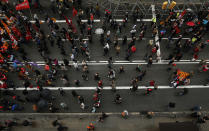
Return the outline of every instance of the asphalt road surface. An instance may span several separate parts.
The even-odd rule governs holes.
[[[135,69],[139,63],[133,61],[143,61],[141,62],[143,69],[146,69],[147,73],[143,79],[144,80],[138,82],[139,88],[138,92],[130,92],[130,90],[120,90],[116,91],[122,96],[122,104],[117,105],[112,102],[116,94],[109,90],[102,90],[101,101],[101,107],[96,111],[99,112],[103,111],[108,112],[120,112],[126,109],[131,112],[142,111],[184,111],[189,110],[194,106],[201,105],[205,111],[209,109],[208,98],[208,88],[200,89],[189,89],[189,93],[184,96],[176,96],[181,89],[161,89],[153,91],[149,96],[144,96],[145,90],[140,90],[140,86],[148,86],[150,80],[155,80],[156,84],[160,86],[168,86],[170,83],[170,77],[173,72],[167,71],[168,65],[162,62],[155,62],[150,68],[146,67],[146,62],[143,57],[148,53],[147,46],[150,40],[153,40],[152,35],[152,30],[150,26],[151,22],[144,22],[147,26],[147,30],[144,39],[136,41],[136,52],[130,57],[130,61],[123,62],[125,60],[127,45],[122,45],[122,41],[118,40],[121,47],[120,55],[116,55],[113,42],[110,45],[110,53],[106,56],[103,55],[103,47],[99,41],[100,36],[94,33],[92,43],[87,42],[90,50],[90,61],[96,61],[89,65],[88,81],[82,80],[82,69],[79,65],[79,71],[77,71],[72,67],[65,70],[57,69],[57,75],[55,79],[52,83],[55,87],[65,87],[60,79],[63,73],[68,76],[70,83],[70,87],[75,87],[74,80],[81,80],[80,87],[96,87],[98,82],[93,79],[94,74],[98,71],[105,86],[110,86],[111,82],[107,76],[109,71],[106,62],[105,64],[101,61],[107,61],[109,57],[113,57],[113,68],[116,72],[116,86],[130,86],[130,81],[139,74]],[[65,90],[66,93],[64,97],[60,96],[58,91],[52,91],[52,95],[57,98],[53,102],[56,107],[60,107],[60,102],[64,102],[70,107],[66,110],[60,108],[59,112],[90,112],[93,104],[93,95],[96,90],[84,90],[86,89],[77,91],[80,95],[84,96],[85,104],[89,106],[89,109],[81,110],[77,99],[72,97],[71,90]],[[194,71],[194,76],[192,76],[190,85],[203,85],[207,83],[208,76],[208,72],[199,72],[198,68],[199,68],[198,62],[194,63],[187,61],[192,59],[192,51],[183,54],[182,60],[188,60],[179,64],[178,61],[176,68],[186,72]],[[44,59],[40,55],[36,43],[31,41],[25,44],[21,44],[20,47],[24,49],[27,54],[27,58],[32,62],[39,63],[39,68],[40,72],[45,73],[43,63]],[[47,40],[47,46],[49,50],[48,54],[45,55],[53,59],[63,60],[63,58],[70,60],[70,55],[72,52],[72,47],[69,41],[62,42],[67,55],[61,55],[60,50],[56,44],[52,47]],[[173,54],[174,44],[169,49],[165,47],[168,42],[166,34],[160,43],[161,59],[166,60],[170,54]],[[122,33],[118,35],[121,39],[125,34],[129,38],[131,38],[130,31],[135,24],[138,30],[141,22],[133,22],[130,17],[126,26],[122,28]],[[53,13],[49,8],[49,4],[45,0],[40,2],[44,8],[44,11],[37,13],[40,20],[44,20],[44,14],[47,12],[49,16],[60,20],[59,16]],[[17,87],[23,87],[23,80],[18,79],[18,72],[8,72],[8,79],[12,80]],[[204,59],[208,60],[209,56],[209,45],[199,52],[199,60]],[[26,103],[16,102],[25,108],[22,112],[32,112],[32,103]],[[46,23],[41,24],[41,28],[47,36],[50,32],[50,31]],[[101,28],[102,22],[95,22],[93,25],[93,33],[96,28]],[[170,102],[176,102],[176,107],[172,109],[168,109],[167,105]],[[184,43],[186,39],[190,39],[193,35],[192,33],[184,36],[181,42]],[[110,24],[104,23],[111,32],[111,34],[115,34],[117,30],[111,29]],[[3,96],[1,93],[1,97],[16,103],[11,96]],[[202,42],[208,40],[209,33],[208,30],[203,37]],[[22,91],[10,91],[18,94],[21,98],[25,98],[22,93]],[[60,29],[67,26],[66,22],[58,23]],[[119,67],[124,65],[125,72],[119,74]],[[81,61],[86,58],[79,53],[77,60]],[[72,10],[70,9],[65,12],[68,17],[72,15]],[[19,52],[15,52],[16,58],[21,61],[21,57]],[[24,13],[32,20],[30,17],[30,12],[25,10]],[[76,20],[78,18],[73,18],[73,24],[78,27]],[[145,19],[152,19],[152,14],[145,16]],[[36,86],[35,82],[32,78],[30,81],[35,88]],[[33,78],[34,73],[30,71],[30,77]],[[113,41],[115,35],[111,35],[111,41]],[[48,112],[46,108],[40,112]],[[187,27],[183,24],[182,31]],[[77,40],[75,40],[77,47],[79,44]],[[32,14],[38,11],[32,10]],[[102,21],[102,19],[96,17],[96,19],[100,19]],[[83,38],[87,38],[86,34]],[[178,38],[177,34],[174,38]],[[157,20],[158,24],[161,21]],[[138,36],[139,32],[135,34]],[[121,62],[115,62],[120,60]],[[149,9],[150,6],[146,7]],[[80,32],[78,28],[78,33]]]

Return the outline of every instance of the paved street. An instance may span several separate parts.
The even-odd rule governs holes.
[[[129,131],[130,129],[133,131],[160,131],[159,124],[160,123],[190,122],[194,122],[197,120],[188,116],[189,115],[183,116],[176,116],[178,117],[170,116],[154,116],[154,117],[150,119],[146,117],[146,115],[131,114],[128,118],[129,119],[124,119],[118,114],[110,114],[106,113],[110,116],[106,118],[105,117],[104,122],[98,122],[98,118],[101,114],[85,115],[78,115],[80,114],[75,115],[65,114],[67,115],[61,114],[52,116],[46,114],[42,115],[38,114],[34,115],[35,114],[24,114],[24,116],[20,114],[18,115],[7,115],[7,119],[11,120],[15,118],[17,118],[17,122],[20,123],[25,120],[29,120],[34,125],[25,127],[20,125],[12,128],[12,130],[17,131],[29,131],[27,130],[36,131],[36,130],[43,131],[56,131],[58,127],[53,127],[52,122],[55,120],[59,120],[57,121],[63,125],[63,126],[68,127],[68,130],[85,131],[87,126],[89,123],[93,123],[95,127],[96,131],[107,131],[112,130]],[[198,128],[199,127],[201,131],[207,131],[208,129],[208,121],[205,122],[207,123],[202,124],[198,124]],[[1,117],[0,120],[4,120],[6,119]]]
[[[97,86],[97,82],[94,78],[94,74],[98,72],[100,76],[103,81],[103,85],[105,86],[109,86],[111,85],[111,81],[108,77],[108,72],[109,70],[107,66],[107,63],[92,63],[92,65],[89,65],[88,81],[82,79],[82,69],[81,65],[79,71],[77,71],[72,67],[67,70],[58,70],[56,80],[53,81],[53,85],[56,87],[60,87],[65,86],[60,79],[63,73],[67,75],[69,79],[70,85],[71,87],[76,86],[73,81],[76,80],[80,80],[80,86],[85,86],[89,87],[93,86]],[[172,72],[166,70],[169,66],[164,64],[159,64],[155,63],[151,68],[147,68],[146,64],[141,66],[148,71],[147,72],[145,76],[142,80],[138,82],[139,86],[148,86],[150,80],[155,80],[156,84],[160,86],[162,85],[166,86],[167,85],[173,80],[168,78],[172,76]],[[140,75],[140,73],[136,71],[137,64],[123,63],[124,68],[126,72],[119,73],[119,67],[123,64],[117,63],[113,64],[113,68],[116,72],[116,86],[130,86],[131,82],[132,79]],[[189,72],[194,71],[194,75],[191,79],[191,85],[203,85],[207,83],[208,73],[198,71],[198,64],[186,64],[178,64],[177,67],[178,68],[186,72]],[[16,87],[22,87],[23,80],[18,80],[18,73],[14,72],[10,72],[12,73],[8,73],[8,77],[16,83],[14,84],[18,86]],[[42,72],[45,72],[43,66],[40,66]],[[35,87],[34,79],[30,80],[34,85]],[[34,73],[30,76],[33,77]]]
[[[182,96],[178,96],[178,93],[183,90],[181,89],[161,89],[154,91],[148,96],[145,95],[145,90],[140,90],[140,89],[136,92],[131,92],[131,91],[127,89],[128,90],[119,90],[115,93],[114,93],[110,90],[104,90],[102,91],[101,100],[101,107],[97,109],[96,113],[97,112],[102,112],[100,111],[109,112],[121,112],[125,109],[126,109],[131,112],[151,111],[162,112],[188,111],[194,107],[195,106],[201,105],[203,111],[208,111],[209,106],[208,102],[209,98],[207,97],[209,89],[189,89],[189,91],[188,95]],[[65,96],[61,97],[58,91],[53,91],[51,95],[57,98],[53,101],[55,107],[59,108],[58,112],[77,112],[75,113],[82,112],[87,112],[87,113],[91,112],[93,103],[95,102],[92,101],[93,97],[95,91],[87,90],[88,91],[82,90],[78,90],[77,93],[82,96],[84,97],[85,103],[89,108],[84,110],[80,109],[80,106],[78,102],[78,99],[73,97],[71,93],[73,91],[69,90],[64,91],[66,92]],[[33,103],[29,103],[23,104],[20,102],[15,101],[17,100],[12,100],[12,96],[3,96],[7,99],[11,100],[11,102],[13,102],[18,103],[24,107],[24,112],[33,112],[32,107]],[[115,97],[116,93],[120,94],[123,99],[122,100],[122,104],[115,104],[113,101]],[[171,102],[176,102],[176,106],[177,107],[168,109],[168,103]],[[60,105],[61,101],[67,104],[68,108],[67,110],[63,109]],[[26,97],[22,95],[22,91],[15,91],[20,98],[24,98]],[[46,109],[41,110],[41,112],[48,112],[48,107],[44,108]],[[21,112],[19,111],[14,111],[17,112]]]
[[[158,123],[167,122],[188,122],[199,123],[203,120],[208,119],[209,111],[209,36],[209,0],[175,0],[177,4],[171,7],[174,3],[169,1],[168,6],[162,7],[163,0],[122,0],[75,0],[71,1],[63,0],[18,0],[1,0],[0,5],[0,125],[0,131],[4,126],[9,127],[4,120],[13,120],[18,122],[18,126],[13,126],[11,131],[65,131],[52,126],[52,122],[57,119],[61,125],[73,131],[84,131],[89,124],[93,123],[97,131],[160,131]],[[209,127],[207,120],[204,124],[196,124],[201,131],[208,131]],[[108,113],[108,117],[102,122],[97,121],[102,112]],[[20,126],[21,121],[26,120],[33,122],[32,126]],[[129,111],[128,119],[122,118],[121,114],[125,110]],[[197,119],[190,116],[197,110]],[[148,112],[152,114],[150,118],[146,117]]]
[[[128,18],[127,23],[123,27],[123,20],[125,16],[125,11],[113,18],[117,24],[115,26],[105,20],[104,7],[101,7],[101,17],[95,15],[93,23],[89,25],[88,18],[85,12],[82,18],[85,26],[83,37],[81,34],[81,27],[77,16],[72,16],[72,6],[71,2],[62,16],[58,15],[58,11],[53,12],[48,0],[41,0],[42,10],[31,8],[31,10],[22,10],[23,14],[28,17],[28,21],[35,23],[34,19],[31,15],[37,14],[38,20],[42,21],[40,25],[40,33],[31,28],[34,38],[25,42],[18,41],[19,50],[3,54],[6,58],[9,53],[15,56],[13,61],[9,61],[1,64],[1,68],[7,71],[0,70],[2,74],[6,74],[8,84],[14,83],[12,88],[7,89],[11,92],[9,96],[5,90],[1,89],[1,104],[3,105],[3,100],[9,101],[9,105],[18,104],[25,108],[21,111],[15,111],[9,110],[0,112],[23,112],[30,113],[34,112],[32,108],[33,103],[17,101],[12,96],[18,96],[25,101],[25,97],[22,92],[24,89],[24,82],[29,82],[29,86],[26,86],[30,93],[32,89],[37,91],[36,87],[40,85],[45,89],[51,89],[52,96],[56,98],[53,102],[54,106],[60,109],[56,112],[63,113],[79,113],[90,112],[95,101],[92,100],[99,81],[94,79],[94,74],[99,72],[104,88],[101,92],[101,106],[95,112],[105,111],[106,112],[120,112],[126,109],[131,112],[150,111],[162,112],[187,111],[193,107],[198,105],[202,106],[202,110],[208,111],[209,107],[208,100],[208,96],[209,86],[205,86],[208,82],[208,71],[203,71],[199,63],[202,59],[206,60],[205,66],[208,67],[209,49],[209,45],[207,41],[209,36],[208,25],[198,24],[194,27],[194,31],[187,33],[188,26],[186,22],[180,25],[181,33],[176,33],[170,38],[174,41],[169,41],[172,29],[171,25],[179,24],[180,20],[175,15],[170,22],[170,26],[162,26],[160,23],[170,16],[168,11],[160,12],[161,4],[144,4],[145,9],[139,11],[143,12],[146,9],[148,13],[141,19],[133,20],[132,14],[128,12]],[[182,87],[181,86],[176,89],[170,85],[171,81],[175,81],[173,75],[176,68],[183,72],[190,73],[190,83]],[[101,36],[95,33],[96,29],[106,27],[104,35],[104,43],[108,43],[106,32],[110,30],[109,52],[104,56],[104,46],[101,42]],[[136,71],[136,68],[140,64],[143,71],[146,70],[146,74],[141,81],[137,81],[138,89],[136,92],[132,92],[128,89],[132,87],[131,81],[142,73]],[[110,87],[112,82],[108,77],[109,67],[108,60],[112,56],[112,68],[115,72],[115,77],[116,93],[112,92]],[[77,99],[72,96],[72,90],[76,90],[78,94],[84,97],[85,103],[88,108],[83,110],[81,109]],[[129,60],[127,55],[132,43],[132,36],[130,32],[134,29],[138,30],[134,33],[137,38],[134,44],[136,51],[130,54]],[[55,18],[59,29],[52,29],[46,21],[47,14],[49,18]],[[88,80],[81,79],[84,73],[81,61],[86,59],[89,72],[87,73]],[[190,40],[194,37],[201,37],[199,41],[190,45],[189,51],[184,50],[186,41]],[[52,60],[56,58],[60,66],[56,67],[50,63],[50,70],[46,71],[45,65],[49,58]],[[155,80],[155,84],[160,88],[152,91],[150,95],[146,96],[145,92],[147,88],[153,88],[149,82]],[[72,19],[72,24],[76,29],[76,33],[67,30],[69,26],[63,16]],[[90,59],[80,52],[83,47],[83,41],[87,41],[87,48],[90,54]],[[120,94],[122,98],[122,104],[116,104],[112,103],[116,94]],[[66,67],[66,69],[60,69],[63,59],[67,59],[71,67]],[[183,56],[174,62],[173,66],[168,64],[172,57],[177,57],[179,54]],[[185,87],[190,91],[184,96],[178,96],[179,92]],[[197,61],[192,61],[195,48],[199,48]],[[72,61],[71,54],[75,54],[75,58],[78,62],[78,71],[74,67],[75,62]],[[65,29],[72,39],[70,42],[60,30]],[[23,58],[26,57],[28,62],[31,63],[33,70],[26,67]],[[168,102],[176,102],[176,108],[168,109]],[[67,76],[69,84],[66,86],[61,79],[63,75]],[[21,78],[20,72],[25,69],[28,73],[26,78]],[[149,56],[153,57],[153,63],[151,67],[147,67]],[[141,41],[139,38],[140,32],[146,27],[146,31]],[[88,26],[92,28],[92,41],[89,39]],[[61,108],[60,103],[62,102],[66,103],[68,107],[66,110]],[[65,93],[62,97],[57,89],[63,87]],[[38,70],[43,77],[39,80],[34,70]],[[54,75],[50,84],[47,85],[46,82],[52,74]],[[116,45],[117,41],[120,48],[119,54],[116,54]],[[90,4],[84,0],[81,7],[86,7]],[[15,61],[17,59],[19,68],[13,69]],[[54,42],[53,46],[47,36],[51,35]],[[7,34],[4,39],[9,43],[12,43]],[[159,54],[151,52],[155,45]],[[154,17],[156,20],[156,27],[151,26]],[[160,34],[164,30],[169,33],[165,33],[159,41]],[[182,18],[186,21],[189,17],[189,12]],[[126,43],[122,45],[124,36],[128,39]],[[124,68],[124,72],[120,73],[119,69],[122,65]],[[48,106],[39,112],[48,112]],[[80,80],[80,85],[76,85],[74,80]],[[149,44],[152,39],[154,43],[151,47]],[[206,12],[204,19],[207,19],[208,12]],[[52,31],[56,31],[56,36],[53,36]],[[121,32],[118,33],[119,26],[121,26]],[[201,4],[197,4],[197,7],[202,8]],[[182,40],[179,39],[180,34],[182,35]],[[61,41],[57,41],[60,36]],[[54,69],[57,73],[53,74]],[[74,6],[77,8],[77,2]],[[153,33],[156,28],[156,34]],[[175,8],[174,12],[179,9]],[[202,46],[197,44],[203,43]],[[192,21],[196,21],[193,17]],[[173,22],[177,19],[177,23]],[[40,50],[44,47],[44,51]],[[170,42],[170,47],[167,46]],[[24,26],[24,33],[26,31]],[[4,16],[2,19],[6,19]]]

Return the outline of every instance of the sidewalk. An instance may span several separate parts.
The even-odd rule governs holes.
[[[60,123],[61,122],[63,126],[67,126],[69,131],[86,131],[86,126],[91,122],[95,125],[96,129],[96,131],[160,131],[159,128],[159,122],[174,122],[195,121],[195,119],[188,117],[183,116],[181,117],[157,116],[150,119],[143,115],[135,114],[130,115],[128,119],[124,119],[118,114],[110,115],[105,119],[103,123],[96,121],[98,120],[98,116],[97,114],[87,115],[63,115],[58,115],[60,116],[54,115],[45,116],[37,115],[30,116],[24,115],[19,114],[14,116],[11,115],[3,117],[3,115],[1,115],[0,120],[1,121],[5,119],[10,119],[14,118],[14,117],[19,119],[19,123],[26,119],[28,119],[34,123],[32,127],[25,127],[21,126],[17,127],[14,127],[12,131],[57,131],[55,127],[53,127],[51,123],[55,120],[58,119]],[[208,131],[209,129],[209,120],[205,123],[200,125],[200,131]]]

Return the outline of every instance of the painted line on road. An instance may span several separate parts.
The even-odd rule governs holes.
[[[145,22],[149,22],[153,20],[151,19],[137,19],[137,22],[144,21]],[[66,23],[66,20],[56,20],[56,23]],[[94,19],[93,22],[98,23],[102,21],[99,19]],[[123,19],[113,19],[117,22],[123,22]],[[87,20],[80,20],[85,23],[89,21]],[[34,20],[29,21],[32,23],[33,23],[37,22]],[[40,22],[44,23],[47,21],[41,20],[40,21]],[[70,19],[69,20],[70,22]]]
[[[87,116],[101,116],[102,114],[102,112],[90,113],[77,112],[75,113],[42,113],[20,113],[14,112],[16,113],[10,113],[12,112],[7,113],[3,112],[5,113],[0,113],[0,116],[3,118],[7,117],[7,119],[11,119],[15,117],[18,117],[24,119],[29,117],[32,118],[36,118],[33,120],[36,120],[43,117],[47,117],[46,118],[50,117],[50,119],[57,119],[56,117],[64,118],[74,116],[80,117]],[[169,119],[172,115],[172,118],[177,115],[183,117],[190,115],[194,112],[192,111],[178,111],[162,112],[158,111],[160,112],[152,112],[154,113],[154,117],[169,117]],[[141,112],[128,112],[129,116],[143,116],[144,119],[144,115],[145,116],[147,115]],[[111,115],[119,115],[121,118],[121,112],[106,112],[104,113],[110,116]],[[201,110],[201,114],[209,115],[209,111],[207,110]]]
[[[56,20],[55,24],[56,23],[66,23],[66,20]],[[95,19],[95,20],[92,21],[94,22],[100,22],[100,20],[99,19]],[[41,20],[39,20],[40,22],[45,23],[47,21]],[[34,20],[29,21],[32,23],[33,23],[37,22]],[[80,20],[83,22],[88,22],[88,20]],[[69,21],[71,20],[69,19],[68,19]]]
[[[194,60],[196,61],[188,60],[178,60],[180,61],[175,60],[175,62],[200,62],[202,60]],[[171,60],[162,60],[162,62],[169,62]],[[207,62],[209,62],[209,59],[206,59],[208,60],[204,60]]]
[[[42,87],[45,89],[53,90],[57,90],[61,88],[64,90],[95,90],[98,88],[96,87]],[[209,88],[209,86],[199,85],[190,85],[186,86],[179,86],[175,89],[182,89],[184,88],[193,89],[202,89]],[[131,86],[116,86],[116,89],[119,90],[128,90],[133,87]],[[140,90],[144,90],[148,88],[154,89],[154,87],[152,86],[139,86],[138,89]],[[158,89],[174,89],[176,88],[172,88],[174,87],[166,86],[158,86],[157,90]],[[103,87],[102,90],[110,90],[113,88],[109,86],[105,86],[107,87]],[[16,90],[25,90],[25,88],[23,87],[19,87],[19,88],[14,89]],[[39,90],[36,88],[27,88],[27,90]],[[8,90],[15,90],[12,88],[7,88],[9,89],[5,89]],[[6,90],[4,89],[0,89],[1,90]]]
[[[116,65],[135,65],[140,64],[145,65],[148,63],[144,61],[131,61],[133,62],[127,61],[116,61],[111,64]],[[107,65],[108,63],[108,61],[97,61],[99,62],[94,61],[85,62],[88,64],[86,65]],[[175,64],[199,64],[200,61],[175,61]],[[170,60],[161,60],[163,61],[159,62],[154,61],[153,64],[154,65],[167,65],[169,61]],[[46,63],[43,61],[38,61],[40,62],[35,62],[35,64],[39,65],[40,66],[44,66]],[[73,61],[69,61],[69,65],[73,65],[74,62]],[[62,61],[57,62],[59,63],[59,65],[63,64],[64,62]],[[80,62],[78,62],[78,65],[82,65],[82,63]],[[28,62],[29,64],[33,64],[34,62]],[[8,62],[9,64],[13,64],[13,62]],[[209,61],[206,61],[207,64],[209,64]],[[18,64],[16,65],[20,65],[22,64]],[[24,64],[24,63],[25,62],[21,63]]]
[[[137,19],[137,22],[143,21],[146,22],[151,22],[153,20],[151,19]]]
[[[114,65],[139,65],[137,64],[145,65],[148,63],[144,62],[136,62],[130,63],[132,62],[128,63],[125,62],[121,63],[111,63]],[[102,63],[87,63],[87,65],[108,65],[108,62],[104,62]],[[179,63],[176,62],[175,64],[199,64],[199,62],[177,62]],[[153,63],[153,65],[166,65],[169,63],[167,62],[159,62],[161,63],[156,62],[158,63]],[[44,63],[42,64],[38,64],[36,65],[42,66],[46,65]],[[78,63],[79,66],[83,64],[82,63]],[[74,65],[72,64],[74,63],[70,64],[68,65]],[[208,61],[207,63],[209,63]],[[61,65],[60,63],[59,65]]]
[[[117,61],[113,61],[113,63],[123,62],[127,62],[131,63],[134,62],[132,63],[137,62],[142,62],[142,63],[147,61],[143,60],[135,60],[131,61],[123,60],[119,60]],[[185,63],[192,62],[199,62],[202,60],[191,61],[193,60],[180,60],[178,61],[176,60],[174,61],[178,63],[179,62],[187,62]],[[96,63],[94,62],[100,63],[104,63],[105,62],[105,63],[109,61],[86,61],[88,63]],[[37,61],[34,63],[46,63],[43,61]],[[160,60],[163,62],[168,62],[171,60]],[[59,61],[57,62],[62,63],[64,62],[59,60]],[[209,62],[209,58],[208,60],[204,60],[207,62]],[[73,63],[73,61],[69,61],[69,63]],[[10,63],[14,63],[12,62],[7,62]],[[80,62],[82,61],[78,61],[76,62]],[[32,63],[34,62],[30,62],[28,63]],[[24,63],[23,61],[22,63]]]
[[[153,38],[149,37],[151,38],[142,38],[142,40],[150,40]],[[89,41],[89,39],[87,38],[85,38],[81,40],[85,41]],[[63,42],[70,41],[67,39],[62,39]],[[118,38],[119,41],[122,41],[124,39],[122,38]],[[128,41],[131,41],[133,39],[131,38],[127,38]],[[168,38],[162,38],[162,40],[168,40]],[[181,38],[187,40],[192,38]],[[74,39],[74,41],[78,41],[81,39]],[[12,40],[10,40],[3,40],[7,42],[10,41]],[[176,40],[179,38],[173,38],[172,39]],[[141,40],[138,38],[136,38],[136,40]]]
[[[192,38],[183,38],[181,39],[189,40]],[[161,38],[164,40],[168,40],[168,38]],[[171,38],[176,40],[180,38],[173,38]]]
[[[2,118],[6,116],[9,117],[17,117],[17,116],[22,118],[29,117],[29,116],[34,118],[35,117],[36,119],[37,115],[39,117],[45,117],[50,116],[50,117],[52,116],[57,117],[57,116],[61,117],[64,116],[62,117],[69,116],[100,116],[103,114],[98,112],[94,113],[68,113],[64,112],[66,113],[0,113],[0,115]],[[121,112],[105,112],[105,114],[110,115],[121,115]],[[141,113],[139,112],[129,112],[128,114],[133,116],[136,115],[141,115]],[[51,119],[53,119],[52,117]]]
[[[142,38],[142,40],[150,40],[153,38],[149,37],[151,38]],[[87,38],[83,39],[82,40],[85,41],[89,41],[89,39]],[[189,40],[192,38],[181,38],[185,40]],[[119,41],[122,41],[124,39],[122,38],[118,38]],[[131,41],[133,39],[131,38],[127,38],[128,41]],[[62,39],[62,41],[70,41],[67,39]],[[162,40],[168,40],[168,38],[162,38]],[[174,40],[180,39],[178,38],[171,38]],[[81,39],[73,39],[76,41],[80,40]],[[136,40],[141,40],[138,38],[136,38]],[[8,41],[10,41],[9,39]],[[7,40],[6,39],[6,41],[7,41]]]

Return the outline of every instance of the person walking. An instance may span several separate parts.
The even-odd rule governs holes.
[[[109,52],[109,48],[110,48],[108,43],[107,42],[103,48],[104,48],[104,55],[105,57],[108,53]]]
[[[151,67],[151,66],[153,62],[152,56],[150,56],[148,60],[148,62],[147,67]]]

